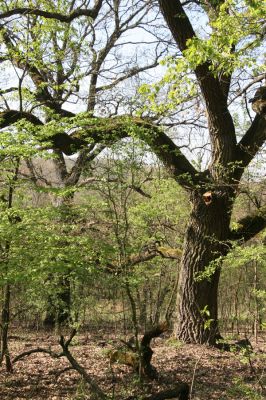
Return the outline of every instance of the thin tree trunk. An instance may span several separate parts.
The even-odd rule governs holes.
[[[260,310],[259,303],[257,295],[258,285],[258,272],[257,263],[258,262],[254,261],[254,279],[253,283],[254,291],[255,309],[254,324],[254,335],[256,343],[258,342],[258,333],[260,322]]]
[[[11,290],[11,286],[9,282],[7,282],[4,288],[4,295],[2,312],[1,321],[1,345],[0,364],[1,366],[5,357],[6,363],[6,368],[8,372],[13,372],[11,360],[8,347],[8,336],[10,320],[10,310]],[[13,205],[14,191],[14,187],[17,182],[20,162],[20,160],[16,158],[14,173],[11,179],[10,178],[8,197],[8,201],[7,205],[8,209],[11,209]],[[5,271],[6,275],[8,272],[8,261],[10,252],[11,244],[9,241],[6,241],[5,246],[5,260],[6,264]],[[10,216],[9,220],[10,224],[19,222],[19,219],[12,219]]]
[[[11,288],[10,284],[7,283],[4,289],[4,299],[2,311],[1,326],[2,324],[1,341],[1,347],[0,364],[1,366],[5,357],[6,363],[6,368],[8,372],[13,372],[13,370],[9,352],[8,347],[8,336],[10,317],[10,304],[11,292]]]

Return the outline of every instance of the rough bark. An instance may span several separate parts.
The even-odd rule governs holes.
[[[231,208],[231,195],[226,191],[220,189],[213,193],[212,201],[209,205],[205,203],[200,192],[195,191],[192,198],[193,206],[186,234],[183,254],[181,262],[181,266],[178,291],[178,314],[177,319],[176,334],[178,338],[186,342],[195,343],[215,343],[215,337],[218,333],[217,310],[218,285],[220,273],[220,267],[218,259],[221,255],[225,255],[229,248],[226,242],[228,238]],[[213,263],[213,268],[208,276],[200,275]]]

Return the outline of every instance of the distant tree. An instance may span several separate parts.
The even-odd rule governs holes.
[[[218,332],[217,297],[222,257],[230,251],[230,241],[248,240],[266,227],[265,205],[257,212],[241,219],[234,231],[230,227],[232,210],[243,173],[263,146],[266,136],[265,107],[254,107],[256,101],[265,101],[258,92],[252,98],[253,110],[259,111],[254,118],[250,115],[249,126],[237,131],[232,115],[242,94],[244,99],[239,112],[244,113],[246,94],[254,83],[262,82],[265,72],[261,52],[265,35],[265,5],[259,1],[218,0],[214,1],[187,1],[182,3],[178,0],[141,1],[133,2],[123,0],[97,1],[90,8],[91,2],[84,2],[81,8],[78,2],[30,2],[28,7],[18,7],[17,2],[1,5],[2,62],[12,66],[18,77],[15,86],[3,87],[2,96],[16,93],[16,102],[3,100],[0,126],[4,132],[12,134],[14,125],[27,134],[26,140],[36,143],[36,137],[42,147],[51,148],[57,156],[55,161],[65,186],[75,183],[84,161],[94,157],[100,150],[125,137],[135,136],[147,143],[179,184],[185,188],[191,201],[192,209],[184,245],[179,284],[176,336],[187,342],[214,343]],[[168,60],[169,69],[161,83],[141,88],[150,102],[140,117],[134,114],[134,106],[127,107],[128,96],[123,97],[124,90],[116,91],[114,86],[157,64],[160,51],[169,41],[169,37],[156,28],[161,21],[163,15],[174,39],[176,57]],[[203,129],[203,139],[210,153],[210,163],[204,172],[199,169],[186,157],[184,148],[196,149]],[[149,49],[157,56],[144,66],[134,51],[134,57],[128,58],[138,36],[122,36],[136,28],[145,29],[143,54],[150,57]],[[79,153],[72,171],[67,171],[63,155],[72,155]],[[69,103],[78,104],[78,98],[86,103],[84,113],[69,111]],[[183,127],[176,140],[172,139],[166,125]],[[207,279],[194,279],[211,266],[212,272]],[[100,96],[109,88],[111,95]],[[193,141],[190,136],[191,131],[197,134]],[[142,48],[138,42],[137,51]],[[163,101],[158,97],[162,93]]]

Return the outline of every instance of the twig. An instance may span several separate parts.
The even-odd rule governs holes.
[[[192,378],[190,389],[190,394],[189,399],[192,400],[192,395],[193,389],[195,378],[195,377],[197,366],[201,358],[201,356],[199,357],[198,358],[194,366]]]
[[[247,85],[241,90],[237,92],[237,94],[229,101],[228,105],[230,105],[239,97],[247,91],[250,87],[256,83],[261,81],[265,78],[265,74],[262,74],[256,77]]]

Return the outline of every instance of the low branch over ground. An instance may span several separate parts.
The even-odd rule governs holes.
[[[64,354],[62,353],[57,353],[52,351],[48,349],[41,348],[37,347],[39,348],[32,349],[24,352],[15,357],[12,361],[12,365],[13,364],[21,360],[26,357],[30,356],[31,354],[40,353],[44,353],[49,355],[53,358],[58,358],[63,357]]]
[[[107,400],[107,397],[102,390],[90,376],[86,371],[77,361],[69,351],[69,346],[77,332],[74,328],[67,341],[62,335],[60,338],[59,343],[62,348],[62,352],[58,353],[54,352],[49,349],[39,348],[33,349],[22,353],[13,359],[13,363],[20,361],[23,358],[35,353],[44,353],[49,355],[54,358],[58,358],[65,357],[67,358],[72,368],[78,372],[82,376],[84,380],[89,386],[91,390],[98,400]]]
[[[65,368],[62,372],[73,369],[79,373],[87,384],[95,399],[100,400],[108,400],[108,397],[86,371],[84,367],[78,363],[78,362],[74,357],[69,350],[69,346],[71,343],[77,332],[74,328],[67,340],[64,336],[60,336],[59,343],[63,351],[57,353],[49,349],[41,348],[37,348],[23,352],[13,359],[13,364],[35,353],[44,353],[49,355],[54,358],[66,357],[71,367]],[[151,364],[151,360],[153,352],[150,346],[151,340],[159,336],[168,329],[168,324],[164,322],[152,328],[144,334],[140,343],[141,365],[145,373],[146,377],[154,379],[157,374],[155,369]],[[185,383],[177,383],[173,388],[145,397],[144,400],[163,400],[175,398],[179,400],[188,400],[189,392],[189,386]],[[125,357],[125,353],[135,355],[134,360],[138,362],[136,348],[130,344],[128,347],[131,350],[127,352],[123,352],[124,357],[119,360],[119,349],[114,352],[116,358],[112,362],[119,361],[123,363],[131,357]],[[135,361],[134,364],[126,363],[129,365],[133,366],[137,372],[137,365]]]

